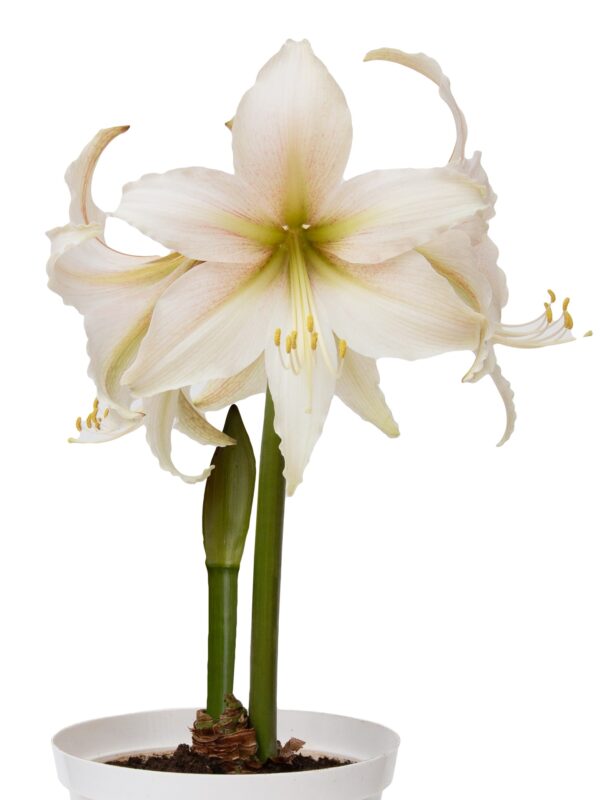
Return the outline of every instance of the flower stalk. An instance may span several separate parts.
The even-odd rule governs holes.
[[[284,462],[280,449],[280,439],[274,429],[274,407],[271,392],[267,389],[260,461],[254,568],[251,650],[250,701],[249,706],[250,720],[256,731],[258,743],[258,755],[262,762],[277,755],[277,680],[279,615],[285,492],[286,485],[283,475]]]
[[[224,432],[236,441],[235,445],[217,448],[212,461],[213,470],[207,481],[203,509],[203,530],[209,590],[209,619],[207,697],[207,713],[217,721],[225,711],[226,697],[233,693],[236,645],[238,586],[238,575],[248,529],[254,493],[256,466],[252,446],[238,409],[232,405],[225,421]]]

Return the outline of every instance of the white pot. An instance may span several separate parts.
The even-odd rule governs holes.
[[[380,800],[382,792],[391,783],[399,744],[399,737],[388,728],[369,722],[344,717],[310,712],[280,711],[278,721],[278,736],[283,742],[294,736],[306,741],[308,750],[355,759],[356,763],[346,766],[307,772],[265,775],[202,775],[154,772],[111,766],[101,762],[123,754],[164,751],[190,739],[189,726],[195,718],[195,709],[177,709],[125,715],[84,722],[62,730],[53,738],[53,748],[59,779],[70,792],[71,800]]]

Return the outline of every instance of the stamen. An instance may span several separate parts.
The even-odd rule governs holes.
[[[546,310],[546,318],[548,323],[552,323],[553,319],[553,314],[551,306],[551,305],[545,301],[544,306]]]
[[[592,330],[588,330],[584,335],[584,338],[593,336],[593,332]]]
[[[282,334],[281,328],[276,328],[275,332],[274,333],[274,342],[275,346],[279,347],[281,342],[281,332]]]
[[[108,415],[110,410],[108,407],[104,410],[103,417],[104,418],[106,418]]]
[[[565,309],[564,312],[564,323],[565,327],[568,331],[572,329],[574,324],[573,319],[570,313]]]
[[[291,353],[292,347],[292,339],[290,335],[286,336],[285,346],[286,352],[289,355]]]
[[[93,403],[93,411],[96,413],[99,407],[99,399],[97,398],[96,397]]]
[[[78,431],[81,432],[82,430],[82,418],[80,417],[78,417],[75,424]]]
[[[292,349],[297,349],[297,338],[298,334],[296,330],[294,330],[290,332],[291,342]]]
[[[346,340],[342,339],[340,339],[338,343],[338,352],[340,359],[344,359],[347,349],[347,344]]]
[[[551,303],[557,302],[556,301],[556,295],[552,289],[549,289],[547,290],[550,297]]]
[[[91,429],[92,425],[92,421],[93,413],[90,413],[86,419],[86,425],[88,429]]]
[[[562,309],[566,312],[570,302],[570,298],[568,296],[563,302]]]
[[[318,342],[318,336],[319,336],[318,332],[312,332],[311,339],[311,348],[314,352],[317,348]]]
[[[314,318],[312,314],[309,314],[306,321],[307,327],[308,332],[311,333],[314,331]]]

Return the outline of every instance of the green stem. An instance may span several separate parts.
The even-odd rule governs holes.
[[[285,480],[283,476],[284,461],[279,448],[280,440],[273,428],[274,410],[271,394],[267,389],[266,397],[259,477],[253,589],[250,696],[249,711],[251,722],[257,733],[259,758],[264,761],[277,754],[277,677],[279,613],[284,512],[285,502]]]
[[[238,567],[208,566],[209,599],[208,675],[207,713],[215,719],[219,718],[225,707],[225,696],[233,692],[236,640],[238,584]]]

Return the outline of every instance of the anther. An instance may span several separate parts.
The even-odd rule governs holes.
[[[312,314],[309,314],[306,321],[308,333],[312,333],[314,329],[314,319]]]
[[[566,310],[564,312],[564,324],[566,329],[571,330],[573,327],[573,319],[570,313]]]
[[[80,417],[78,417],[75,424],[78,431],[81,432],[82,430],[82,418]]]
[[[291,339],[291,343],[292,349],[297,349],[297,338],[298,334],[296,330],[292,330],[290,335]]]
[[[285,347],[287,355],[288,354],[290,354],[292,349],[292,339],[290,335],[289,334],[286,338]]]
[[[556,300],[556,295],[552,289],[549,289],[547,290],[550,297],[551,303],[554,303]]]
[[[103,418],[106,418],[108,416],[110,408],[109,410],[108,406],[104,411],[103,416]]]
[[[553,314],[551,306],[549,303],[545,302],[544,305],[546,313],[546,318],[548,323],[551,323],[553,320]]]
[[[563,302],[562,309],[566,312],[570,302],[570,298],[568,296]]]
[[[347,349],[347,344],[346,340],[342,339],[340,339],[338,343],[338,352],[340,359],[344,359]]]
[[[311,339],[311,348],[314,352],[317,348],[318,342],[318,332],[312,332]]]
[[[91,412],[86,419],[86,425],[89,430],[92,426],[92,419],[93,415]]]
[[[591,337],[593,335],[593,331],[592,330],[588,330],[584,335],[584,339],[586,337]]]
[[[97,398],[96,397],[93,403],[93,409],[95,413],[98,409],[99,405],[99,399]]]
[[[275,346],[279,347],[281,342],[281,328],[277,328],[274,333],[274,342]]]

